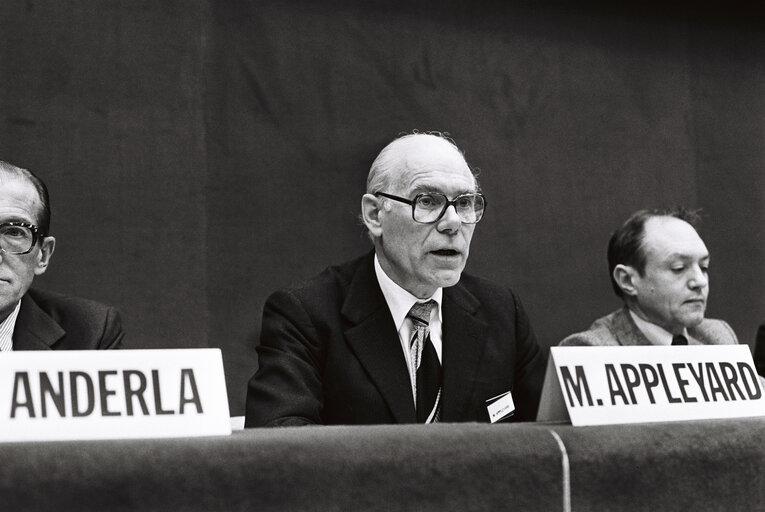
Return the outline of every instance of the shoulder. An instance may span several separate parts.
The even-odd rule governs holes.
[[[359,270],[368,264],[370,273],[374,276],[373,264],[370,255],[366,255],[338,265],[329,266],[318,274],[307,279],[293,283],[272,293],[272,296],[287,295],[298,297],[302,299],[308,299],[318,296],[327,296],[327,294],[337,293],[347,289]]]
[[[463,273],[459,282],[454,288],[464,290],[470,293],[483,305],[500,304],[504,305],[508,303],[513,304],[520,302],[518,296],[510,287],[479,277],[469,274]]]
[[[110,346],[116,342],[121,343],[123,334],[119,312],[113,307],[94,300],[70,296],[58,293],[36,289],[30,289],[22,301],[22,311],[24,307],[24,299],[33,302],[36,307],[60,326],[71,336],[80,337],[84,339],[99,338],[99,345],[106,344]],[[31,318],[28,314],[22,318]]]
[[[736,335],[731,326],[726,321],[715,319],[705,319],[697,326],[689,331],[691,335],[698,338],[705,344],[738,344],[738,340]]]
[[[593,322],[587,330],[569,335],[558,344],[561,346],[601,346],[618,345],[620,344],[613,328],[621,316],[625,314],[625,310],[621,309],[597,319]]]

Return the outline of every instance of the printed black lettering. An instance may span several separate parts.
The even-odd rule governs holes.
[[[573,400],[572,391],[573,390],[580,406],[584,406],[582,392],[586,395],[587,401],[589,406],[593,405],[592,397],[582,365],[575,366],[576,382],[573,381],[569,368],[566,366],[560,366],[561,373],[569,402],[569,407],[575,407],[576,405]]]
[[[91,415],[95,407],[94,390],[94,385],[92,380],[88,373],[77,371],[72,371],[69,376],[70,378],[70,389],[72,405],[72,417],[79,417]],[[82,411],[79,407],[78,379],[79,380],[84,382],[87,396],[87,402],[85,407]]]
[[[750,400],[756,400],[762,397],[762,390],[759,384],[759,378],[753,368],[744,362],[739,362],[737,365],[745,388]],[[749,386],[751,381],[751,387]],[[749,379],[746,378],[748,375]]]
[[[703,373],[703,363],[698,363],[698,373],[696,373],[692,364],[688,363],[688,367],[694,379],[697,383],[702,394],[705,402],[709,402],[709,396],[706,391],[704,378]]]
[[[626,388],[631,400],[632,405],[637,403],[637,401],[634,392],[634,388],[639,386],[641,382],[639,372],[633,365],[624,363],[625,364],[621,364],[622,374],[624,378]]]
[[[15,418],[17,409],[20,408],[26,408],[29,418],[34,418],[36,417],[33,403],[31,395],[28,372],[15,372],[14,383],[12,395],[12,401],[10,418]],[[20,389],[19,384],[21,384],[21,392],[22,390],[24,400],[22,402],[19,392]]]
[[[185,406],[188,403],[194,404],[197,408],[197,412],[201,414],[203,411],[195,380],[193,369],[181,369],[181,384],[179,413],[183,415]],[[191,397],[186,399],[186,387],[187,381],[191,392]]]
[[[725,392],[718,374],[713,363],[709,362],[710,363],[706,363],[707,375],[707,379],[709,383],[710,393],[711,396],[714,401],[717,401],[717,393],[721,394],[725,401],[729,401],[729,399]]]
[[[686,403],[692,402],[696,402],[699,400],[695,397],[689,396],[686,392],[686,388],[689,383],[689,381],[681,376],[680,373],[681,370],[685,369],[686,363],[673,363],[672,366],[676,379],[679,385],[680,391],[682,396],[682,400]]]
[[[611,397],[611,401],[612,405],[616,405],[615,400],[616,396],[620,396],[624,402],[625,405],[629,405],[626,394],[624,391],[617,373],[613,364],[606,364],[605,368],[608,381],[609,390]]]
[[[99,389],[101,412],[102,416],[120,416],[122,412],[116,411],[108,411],[108,396],[116,395],[116,391],[112,389],[108,389],[106,381],[108,376],[117,375],[117,370],[111,370],[107,371],[98,371],[99,385]]]
[[[159,378],[159,370],[152,370],[152,381],[155,403],[156,414],[161,415],[176,414],[172,409],[165,410],[162,408],[160,387]]]
[[[60,417],[65,417],[64,381],[64,376],[63,372],[57,372],[58,380],[58,392],[55,391],[47,373],[41,371],[40,376],[40,391],[41,413],[43,418],[47,418],[47,397],[51,398],[57,410]]]
[[[138,399],[141,410],[144,415],[149,415],[149,411],[145,400],[144,395],[147,385],[147,380],[143,372],[136,370],[124,370],[123,375],[123,379],[125,392],[126,408],[126,412],[128,416],[134,416],[133,402],[134,397]],[[138,387],[135,388],[131,385],[133,376],[138,377]]]
[[[659,382],[659,378],[657,373],[653,366],[649,364],[642,363],[638,365],[641,373],[642,379],[645,385],[645,388],[651,404],[656,404],[653,392],[653,388],[658,386]],[[650,371],[651,377],[648,376]]]
[[[658,372],[669,403],[680,403],[682,400],[679,398],[672,395],[667,382],[662,364],[658,364],[657,367]]]
[[[738,375],[734,366],[734,365],[728,362],[720,362],[720,368],[723,374],[723,378],[725,382],[731,400],[735,401],[736,397],[733,391],[734,388],[742,400],[745,399],[744,395],[737,383]]]

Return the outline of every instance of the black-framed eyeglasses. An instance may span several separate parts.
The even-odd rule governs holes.
[[[463,223],[470,224],[478,223],[481,219],[485,210],[486,204],[485,196],[480,193],[472,193],[462,194],[450,200],[443,193],[431,192],[417,194],[412,200],[381,192],[376,192],[374,196],[381,196],[410,205],[412,209],[412,217],[415,222],[427,224],[434,223],[442,218],[449,206],[454,206],[456,212]]]
[[[6,222],[0,224],[0,251],[9,254],[15,254],[17,255],[29,253],[36,243],[42,236],[42,234],[37,226],[24,222]]]

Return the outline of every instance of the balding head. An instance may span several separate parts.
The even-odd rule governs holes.
[[[452,141],[437,133],[414,133],[397,138],[382,149],[372,164],[367,179],[367,193],[373,193],[383,190],[396,190],[400,188],[410,172],[416,171],[439,164],[439,162],[456,162],[470,173],[474,184],[474,188],[478,189],[477,181],[466,162],[463,154]]]
[[[28,182],[34,187],[37,192],[39,201],[39,207],[36,213],[36,224],[43,235],[48,235],[50,231],[51,212],[49,196],[47,188],[43,181],[32,172],[27,169],[21,168],[4,161],[0,160],[0,181],[17,180]]]

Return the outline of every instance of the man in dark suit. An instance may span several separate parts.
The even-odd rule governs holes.
[[[734,344],[739,343],[733,330],[725,321],[704,318],[709,288],[709,252],[694,227],[698,219],[696,213],[681,209],[671,210],[642,210],[635,213],[611,236],[608,249],[609,271],[614,291],[624,301],[624,307],[596,320],[588,330],[570,335],[560,345],[647,345]]]
[[[765,376],[765,322],[759,326],[756,336],[754,354],[754,360],[757,371],[761,376]]]
[[[298,287],[274,293],[265,304],[259,348],[259,369],[250,381],[247,395],[246,426],[321,424],[373,424],[431,422],[490,421],[486,402],[510,391],[498,402],[514,421],[535,419],[546,361],[519,300],[510,289],[463,273],[475,225],[482,218],[486,202],[460,150],[446,138],[432,134],[412,134],[397,139],[383,149],[371,166],[361,205],[362,217],[374,246],[374,251],[348,263],[332,267]]]
[[[93,301],[39,291],[30,290],[34,277],[46,272],[55,247],[55,238],[49,235],[50,219],[50,203],[47,188],[41,179],[28,170],[0,161],[0,350],[96,349],[119,348],[124,337],[119,315],[115,309]]]

